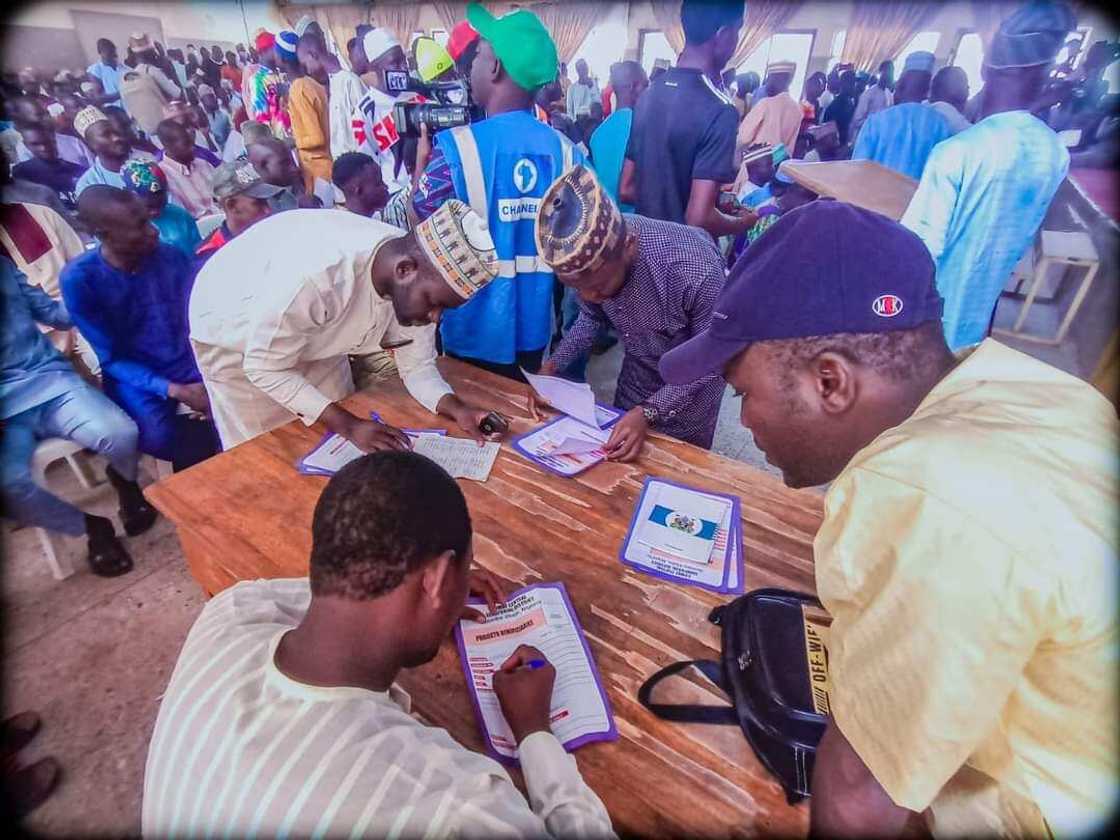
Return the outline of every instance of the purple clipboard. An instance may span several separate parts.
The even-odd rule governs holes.
[[[565,472],[552,462],[553,458],[559,459],[566,456],[540,456],[526,448],[523,444],[524,439],[539,432],[544,429],[565,419],[567,415],[561,415],[525,433],[518,436],[511,441],[512,448],[524,457],[551,472],[564,478],[573,478],[601,462],[604,457],[582,466],[574,472]],[[607,429],[614,425],[622,416],[622,412],[615,408],[596,403],[596,408],[612,415],[600,428]]]
[[[609,726],[606,731],[589,733],[561,743],[567,751],[571,752],[588,743],[617,740],[619,735],[609,699],[603,687],[602,679],[580,623],[562,582],[529,585],[510,594],[510,600],[523,594],[542,589],[554,589],[558,591],[581,644],[597,689],[604,707]],[[485,722],[467,655],[460,621],[455,623],[454,633],[462,668],[479,730],[483,737],[485,749],[488,755],[509,766],[521,766],[517,758],[504,755],[495,748]],[[477,604],[485,603],[481,599],[473,598],[468,603]]]
[[[644,574],[678,584],[692,586],[721,594],[734,593],[738,594],[745,591],[744,579],[745,573],[740,499],[734,496],[693,487],[663,478],[648,476],[643,484],[642,490],[638,497],[627,533],[619,550],[619,559],[627,567]],[[638,525],[638,517],[642,508],[642,502],[651,484],[657,482],[723,499],[731,503],[730,522],[727,538],[728,554],[733,543],[738,552],[734,561],[738,571],[738,581],[735,587],[730,586],[731,560],[726,561],[721,584],[717,586],[685,577],[665,572],[628,560],[624,555]]]

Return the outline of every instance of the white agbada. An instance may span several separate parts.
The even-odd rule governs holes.
[[[376,252],[386,241],[405,235],[400,229],[353,214],[306,210],[290,210],[262,220],[221,248],[202,269],[195,282],[189,309],[192,346],[210,398],[212,411],[225,450],[288,422],[295,416],[310,426],[330,404],[354,392],[348,356],[375,352],[385,343],[411,342],[395,350],[396,363],[406,389],[419,402],[433,413],[440,399],[452,391],[436,368],[435,326],[405,327],[397,322],[391,301],[375,294],[370,271]]]
[[[365,95],[367,88],[358,75],[349,70],[343,69],[329,75],[329,115],[331,156],[336,159],[343,153],[359,151],[359,146],[352,121],[354,112]]]

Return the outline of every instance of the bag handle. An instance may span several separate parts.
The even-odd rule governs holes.
[[[666,666],[648,678],[639,689],[638,698],[644,707],[660,718],[674,722],[739,725],[739,718],[733,706],[718,706],[702,704],[671,704],[653,703],[650,699],[653,688],[664,679],[677,674],[693,666],[712,682],[722,688],[722,671],[719,663],[711,660],[686,660]]]

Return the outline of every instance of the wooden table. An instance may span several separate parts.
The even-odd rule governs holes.
[[[831,197],[883,214],[896,221],[902,217],[917,187],[917,181],[892,169],[868,160],[853,160],[818,162],[791,160],[783,163],[783,172],[787,172],[794,181],[819,195]]]
[[[719,635],[706,616],[724,597],[636,573],[620,564],[618,553],[644,478],[650,474],[741,497],[747,588],[778,586],[814,591],[811,543],[823,513],[818,494],[789,490],[768,474],[677,441],[654,436],[634,465],[603,463],[572,480],[539,469],[504,445],[487,483],[461,481],[473,517],[476,561],[508,582],[511,589],[537,581],[564,581],[604,680],[620,734],[617,742],[588,745],[575,752],[583,776],[604,801],[620,834],[651,836],[737,836],[805,834],[807,806],[789,807],[778,784],[765,771],[736,727],[669,724],[646,712],[635,698],[644,678],[674,660],[718,656]],[[240,580],[307,575],[312,509],[327,479],[297,474],[292,464],[313,447],[324,430],[294,422],[164,480],[145,492],[176,525],[191,572],[207,593],[213,594]],[[403,674],[399,682],[412,696],[414,709],[425,721],[447,728],[465,747],[483,748],[454,646],[449,640],[433,663]],[[525,405],[526,386],[451,360],[440,359],[440,370],[461,396],[515,416],[514,433],[531,428]],[[446,425],[408,397],[398,379],[351,397],[345,404],[359,416],[377,409],[387,422],[406,427]],[[691,702],[725,703],[720,691],[698,679],[678,682],[670,699]]]

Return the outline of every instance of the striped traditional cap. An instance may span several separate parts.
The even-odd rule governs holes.
[[[87,130],[93,125],[100,121],[108,119],[106,115],[98,108],[94,106],[88,106],[77,113],[74,118],[74,128],[76,133],[84,139]]]
[[[796,71],[796,63],[791,61],[786,61],[776,61],[768,64],[766,70],[767,74],[788,74],[793,75]]]
[[[290,60],[295,60],[299,37],[294,32],[289,30],[283,30],[276,35],[275,46],[276,51],[280,56]]]
[[[588,167],[577,164],[562,175],[550,187],[541,200],[536,222],[535,237],[539,256],[559,274],[574,275],[595,270],[614,254],[625,237],[625,227],[618,207]]]
[[[466,301],[489,283],[497,275],[498,265],[495,247],[486,222],[464,202],[453,199],[447,201],[427,219],[416,226],[414,235],[423,252],[452,289]]]

